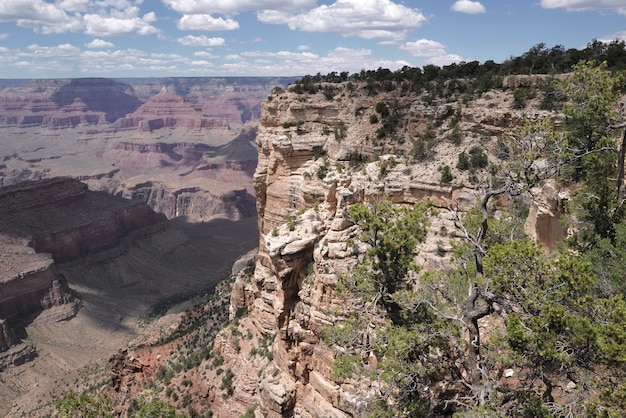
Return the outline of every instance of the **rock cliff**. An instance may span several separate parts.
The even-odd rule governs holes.
[[[331,85],[335,93],[332,99],[318,94],[296,94],[292,92],[277,92],[264,102],[258,135],[259,161],[254,177],[260,238],[254,276],[235,281],[231,298],[231,315],[243,308],[247,309],[253,331],[272,339],[272,360],[260,375],[255,399],[262,417],[336,417],[362,416],[376,389],[371,382],[337,381],[330,377],[335,352],[321,341],[324,329],[347,315],[344,302],[337,296],[335,286],[340,275],[348,273],[361,261],[367,247],[361,242],[359,232],[347,214],[348,207],[357,202],[370,202],[387,199],[399,204],[410,204],[429,198],[441,211],[432,221],[426,241],[420,245],[417,261],[425,270],[445,266],[450,237],[454,235],[452,209],[462,211],[474,206],[483,186],[479,177],[455,168],[458,154],[475,146],[485,147],[491,162],[497,136],[508,129],[522,125],[525,117],[540,118],[550,113],[531,109],[512,110],[512,90],[493,91],[466,103],[455,101],[426,102],[417,96],[380,93],[373,96],[362,93],[366,86]],[[564,197],[552,192],[544,203],[533,209],[527,228],[534,231],[534,237],[552,246],[564,231],[558,230],[558,208]],[[381,135],[381,102],[394,109],[400,120],[395,135]],[[437,138],[430,158],[421,158],[418,144],[433,137]],[[440,170],[445,165],[452,169],[453,181],[443,182]],[[455,125],[463,132],[461,138],[453,138]],[[218,416],[236,416],[221,408]]]

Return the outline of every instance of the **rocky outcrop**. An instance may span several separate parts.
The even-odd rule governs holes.
[[[166,217],[156,214],[141,202],[133,202],[101,193],[89,191],[86,185],[76,180],[68,178],[55,178],[0,189],[0,212],[3,216],[0,222],[3,234],[23,237],[37,253],[50,253],[56,262],[66,262],[84,256],[90,252],[115,246],[119,241],[120,237],[129,231],[163,223]]]
[[[525,233],[534,240],[543,244],[547,251],[551,251],[556,249],[557,244],[567,237],[567,231],[561,220],[561,216],[565,211],[565,207],[566,203],[569,199],[569,193],[565,190],[559,191],[551,181],[533,194],[537,197],[531,202],[528,216],[524,228]]]
[[[254,179],[261,236],[254,275],[250,280],[235,282],[231,299],[231,314],[245,306],[249,311],[252,324],[263,335],[274,336],[273,359],[260,376],[258,402],[263,417],[363,416],[376,391],[375,384],[355,381],[337,381],[331,377],[335,351],[323,343],[324,329],[337,324],[346,314],[346,303],[337,296],[335,286],[340,276],[349,273],[361,260],[367,249],[346,211],[354,203],[388,199],[398,204],[412,204],[427,198],[442,210],[433,219],[427,239],[420,247],[416,262],[428,270],[446,265],[444,254],[454,233],[452,209],[462,211],[473,207],[481,192],[480,181],[455,168],[459,152],[478,144],[490,151],[490,141],[506,130],[524,123],[524,113],[510,109],[512,94],[505,92],[491,92],[463,107],[455,103],[425,104],[416,97],[379,95],[375,97],[336,91],[335,100],[326,100],[320,95],[299,95],[279,91],[264,103],[258,137],[259,160]],[[378,125],[372,121],[378,101],[392,102],[403,121],[402,142],[377,135]],[[420,161],[407,156],[413,143],[418,142],[435,121],[441,121],[433,159]],[[543,228],[558,218],[556,210],[537,224],[537,239],[549,242],[560,238]],[[451,128],[448,121],[454,113],[462,114],[457,123],[465,137],[456,145],[447,139]],[[443,184],[438,168],[444,165],[452,167],[454,181]],[[546,113],[537,112],[533,117],[543,117]]]
[[[0,319],[0,352],[3,352],[7,350],[12,346],[16,345],[19,341],[10,325],[8,323],[6,319]]]
[[[245,190],[235,190],[226,194],[215,194],[200,187],[189,187],[173,190],[164,183],[150,181],[145,183],[138,184],[131,187],[126,186],[120,195],[125,198],[145,202],[156,211],[170,218],[193,215],[201,215],[208,218],[225,215],[228,219],[235,220],[256,215],[254,197]]]
[[[127,349],[120,349],[117,354],[111,357],[109,361],[110,376],[113,390],[117,392],[121,392],[125,393],[132,384],[139,378],[145,378],[145,375],[149,375],[153,374],[149,366],[142,363],[141,360],[129,354]]]
[[[521,75],[510,75],[503,78],[502,85],[503,88],[514,89],[522,87],[529,88],[540,88],[552,82],[553,80],[557,80],[565,78],[569,76],[568,74],[551,74],[553,75],[543,74]]]
[[[38,354],[35,346],[31,342],[14,346],[4,351],[0,350],[0,372],[12,366],[18,366],[34,359]]]

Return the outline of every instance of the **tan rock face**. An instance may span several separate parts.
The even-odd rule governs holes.
[[[323,331],[346,315],[345,304],[337,295],[335,288],[339,276],[350,272],[363,258],[367,247],[360,242],[357,227],[350,221],[347,210],[354,203],[389,199],[398,204],[412,204],[428,198],[440,209],[440,215],[433,219],[429,234],[416,259],[424,268],[441,268],[446,262],[439,252],[445,252],[454,229],[450,209],[465,210],[475,205],[481,190],[480,180],[471,180],[467,173],[456,169],[457,155],[475,145],[482,145],[489,153],[491,141],[503,132],[524,122],[523,114],[510,108],[512,92],[492,92],[462,106],[458,103],[426,105],[417,97],[370,96],[349,92],[344,85],[331,101],[319,93],[314,95],[277,92],[264,102],[257,142],[260,162],[254,175],[260,237],[255,274],[250,281],[236,281],[231,301],[231,312],[247,305],[254,328],[266,335],[274,335],[273,360],[261,377],[258,401],[262,416],[335,417],[361,416],[375,392],[374,387],[336,382],[331,377],[335,351],[322,342]],[[396,104],[404,122],[400,141],[376,138],[380,123],[371,122],[378,101]],[[443,120],[432,159],[418,161],[408,156],[413,142],[419,139],[436,120]],[[561,237],[552,229],[559,210],[552,205],[552,210],[536,211],[536,238],[548,245]],[[458,146],[448,139],[450,128],[447,121],[458,110],[462,113],[458,123],[464,135]],[[444,185],[438,168],[444,165],[450,166],[455,180]],[[543,117],[545,113],[532,111],[533,117]]]
[[[564,204],[569,198],[567,191],[559,192],[552,183],[548,183],[536,194],[537,198],[533,200],[530,208],[528,217],[524,227],[525,233],[536,241],[541,243],[550,251],[555,249],[557,244],[567,236],[567,232],[561,222],[560,218],[564,211]]]

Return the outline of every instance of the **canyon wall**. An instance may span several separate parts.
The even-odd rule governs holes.
[[[291,78],[184,78],[115,80],[99,78],[32,80],[26,84],[9,85],[0,91],[0,134],[4,138],[0,150],[0,186],[60,176],[70,176],[86,183],[90,189],[148,202],[151,207],[169,217],[190,216],[205,219],[224,217],[235,220],[255,214],[252,177],[258,158],[254,141],[260,113],[260,104],[275,86],[285,85]]]
[[[332,365],[337,351],[323,343],[324,329],[339,324],[348,314],[346,304],[336,293],[337,278],[348,273],[361,262],[367,249],[347,212],[351,204],[388,199],[398,204],[411,204],[429,198],[440,213],[431,220],[426,241],[419,246],[416,261],[424,269],[435,269],[446,266],[451,238],[456,236],[453,220],[454,211],[466,211],[475,205],[484,184],[470,173],[456,168],[458,154],[475,146],[485,147],[491,161],[497,161],[492,153],[497,137],[509,129],[523,125],[525,117],[538,119],[550,113],[531,109],[512,110],[512,91],[493,91],[462,105],[459,101],[426,103],[418,97],[382,93],[374,96],[356,93],[345,85],[331,85],[335,94],[332,100],[318,94],[296,94],[292,92],[277,92],[264,102],[258,136],[259,162],[254,176],[260,237],[254,276],[235,281],[231,299],[231,316],[243,308],[248,310],[250,327],[257,333],[273,338],[271,361],[258,378],[258,387],[255,400],[262,417],[335,417],[364,416],[369,401],[375,397],[377,389],[374,382],[332,379]],[[559,198],[553,193],[541,209],[535,206],[528,223],[536,238],[552,244],[563,235],[557,228]],[[380,138],[380,116],[376,110],[379,101],[395,106],[403,121],[400,125],[401,138]],[[412,147],[431,131],[436,121],[436,143],[431,158],[416,158]],[[229,409],[243,411],[252,401],[236,392]],[[445,165],[452,169],[453,181],[443,183],[440,168]],[[241,382],[253,379],[252,371],[242,368]],[[454,126],[460,127],[462,138],[456,141],[451,140]],[[246,362],[244,354],[230,364],[241,368]],[[218,416],[237,416],[219,407]],[[505,206],[511,202],[503,201],[496,204]]]
[[[72,261],[92,253],[117,246],[121,239],[132,231],[167,227],[165,216],[156,213],[140,201],[131,201],[88,190],[85,184],[70,178],[54,178],[0,188],[0,253],[3,269],[0,278],[0,318],[5,319],[23,318],[42,309],[74,302],[74,295],[68,290],[66,281],[57,271],[56,264]]]

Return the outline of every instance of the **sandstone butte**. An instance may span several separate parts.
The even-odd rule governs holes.
[[[387,198],[398,204],[411,203],[430,198],[441,211],[430,226],[427,240],[419,247],[418,263],[426,269],[437,269],[449,261],[439,253],[448,251],[454,228],[449,208],[467,209],[473,206],[480,193],[480,182],[455,168],[458,153],[480,143],[494,160],[493,149],[497,136],[523,123],[525,117],[534,120],[553,115],[531,104],[524,110],[512,110],[512,89],[491,91],[467,103],[441,102],[427,103],[412,95],[398,97],[390,92],[368,97],[360,86],[352,90],[344,83],[330,86],[334,91],[331,99],[320,93],[299,95],[276,87],[262,105],[256,143],[259,158],[253,178],[260,237],[252,275],[240,267],[229,297],[230,319],[235,320],[238,312],[247,311],[247,315],[230,323],[207,346],[210,358],[199,359],[198,366],[174,373],[170,383],[185,386],[183,390],[169,386],[159,394],[163,399],[172,402],[170,389],[178,394],[174,403],[181,411],[187,406],[222,417],[237,417],[254,408],[256,416],[340,417],[361,416],[375,389],[366,381],[335,382],[330,375],[335,352],[321,341],[323,329],[341,319],[344,304],[334,290],[339,275],[353,269],[364,250],[356,228],[347,215],[347,208],[353,203]],[[157,370],[166,370],[190,339],[176,333],[176,325],[172,325],[174,337],[129,346],[112,359],[113,399],[126,404],[156,380]],[[560,208],[566,195],[547,186],[542,192],[543,199],[533,203],[525,228],[527,233],[550,249],[564,234],[558,222]],[[379,101],[395,103],[403,117],[405,142],[390,144],[389,139],[377,140],[376,131],[380,125],[370,122]],[[412,139],[424,136],[437,120],[435,159],[417,162],[409,156]],[[172,153],[170,146],[157,143],[124,145],[120,142],[117,149]],[[455,145],[451,139],[453,115],[460,114],[461,142]],[[454,181],[442,184],[439,166],[452,166]],[[184,100],[160,93],[174,107],[194,108]],[[123,128],[142,125],[142,134],[151,130],[126,116]],[[513,87],[529,80],[504,80]],[[184,160],[188,154],[178,154],[177,158]],[[161,126],[173,123],[164,118]],[[506,206],[509,202],[502,200],[497,205]]]

